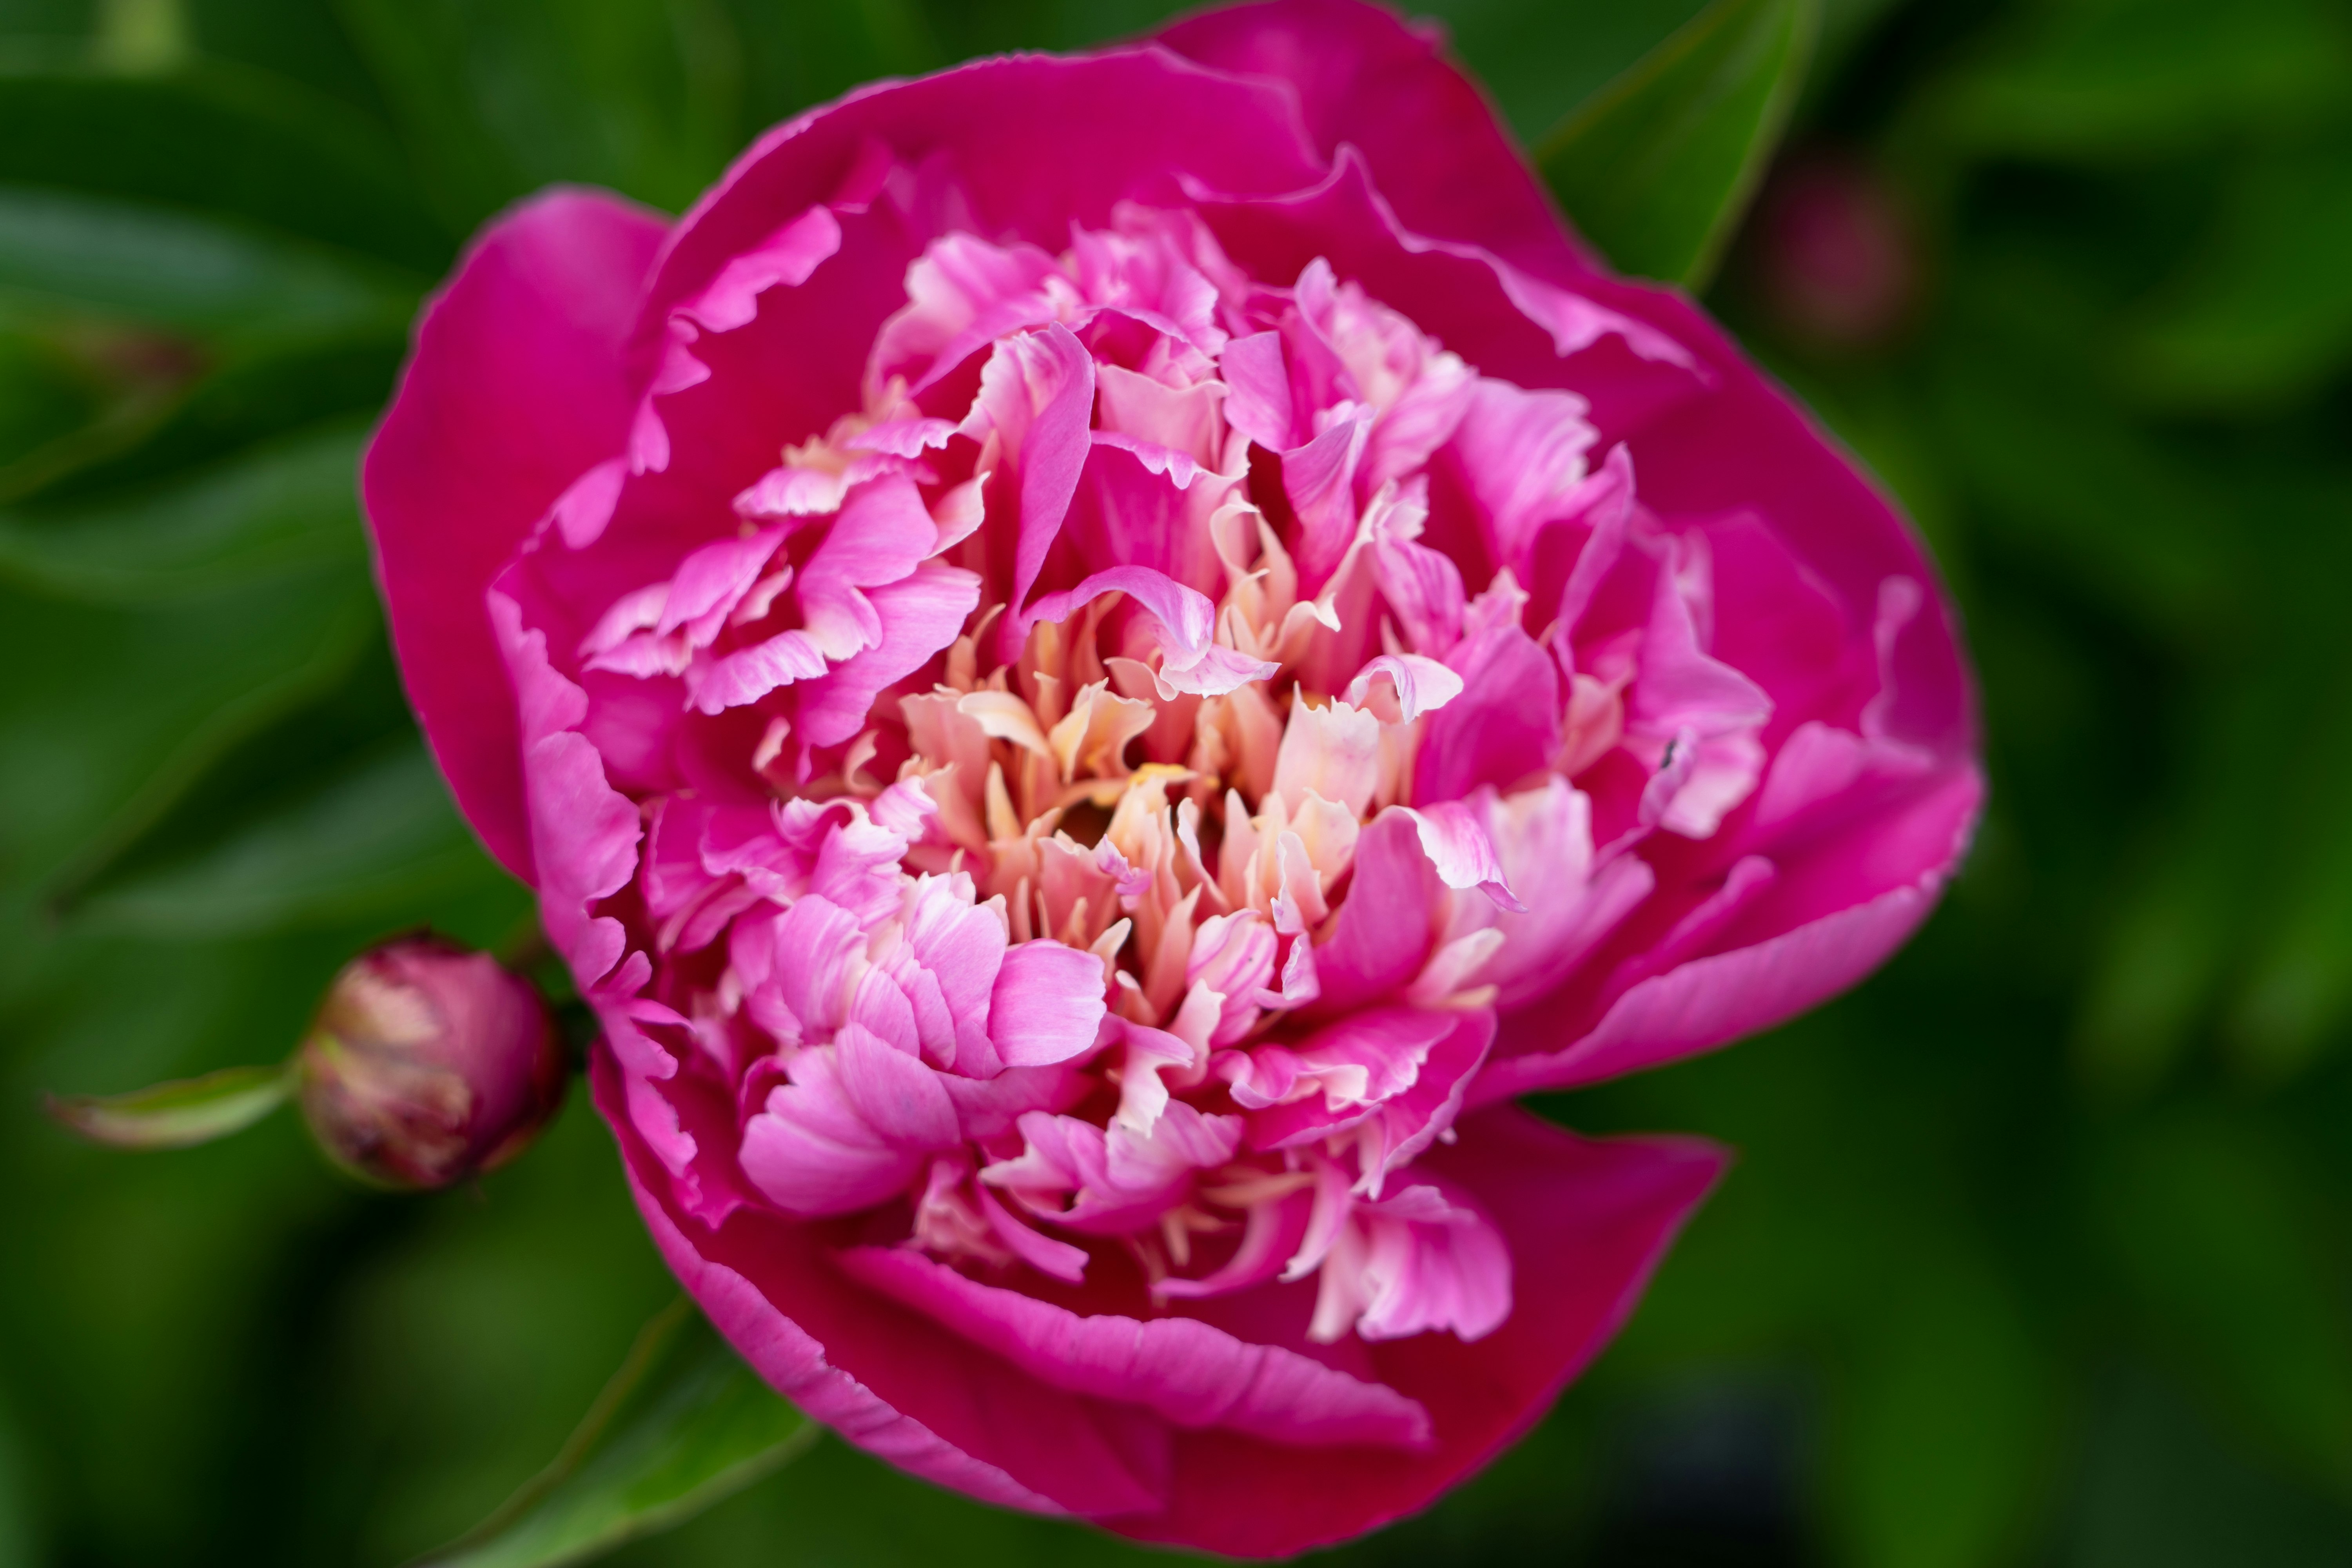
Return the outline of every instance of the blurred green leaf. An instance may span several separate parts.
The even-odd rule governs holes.
[[[421,745],[412,737],[311,794],[286,803],[194,858],[83,885],[72,908],[75,919],[88,927],[182,941],[347,921],[500,877],[457,816],[436,768]]]
[[[2285,402],[2318,387],[2352,361],[2352,142],[2340,138],[2328,144],[2252,163],[2223,205],[2207,251],[2156,298],[2125,343],[2122,368],[2127,391],[2159,407],[2194,411],[2274,411]]]
[[[88,310],[213,337],[294,336],[348,330],[355,323],[405,325],[423,292],[415,275],[150,205],[21,186],[0,186],[0,308],[20,315],[59,307]]]
[[[2307,823],[2292,796],[2284,821],[2288,842],[2276,871],[2259,872],[2258,899],[2270,916],[2258,927],[2242,987],[2223,1020],[2224,1035],[2240,1068],[2259,1083],[2275,1084],[2311,1067],[2326,1048],[2341,1045],[2347,1016],[2352,1016],[2352,824],[2324,810]],[[2292,765],[2295,793],[2314,801],[2337,798],[2352,758],[2352,664],[2338,652],[2333,679],[2315,700],[2300,689],[2294,693],[2303,730]],[[2281,663],[2300,664],[2292,653],[2283,653]]]
[[[2352,1491],[2352,1318],[2341,1282],[2323,1262],[2324,1220],[2307,1168],[2250,1126],[2204,1112],[2187,1112],[2117,1141],[2098,1173],[2103,1217],[2121,1263],[2145,1302],[2154,1342],[2187,1355],[2204,1385],[2238,1418],[2251,1420],[2314,1476]]]
[[[454,251],[453,235],[424,205],[400,148],[367,118],[287,81],[219,64],[199,64],[165,76],[126,77],[87,68],[9,64],[0,58],[0,183],[70,188],[91,195],[152,201],[219,215],[381,258],[429,278],[439,274]]]
[[[359,562],[364,550],[356,499],[356,465],[363,437],[343,428],[299,437],[230,462],[187,482],[149,494],[21,515],[0,510],[0,574],[49,595],[94,602],[124,604],[180,597],[339,562]]]
[[[94,57],[108,67],[129,74],[160,72],[183,64],[188,56],[189,37],[182,0],[110,0],[99,9],[92,42]]]
[[[2352,1523],[2342,1505],[2313,1494],[2255,1460],[2223,1426],[2216,1424],[2143,1363],[2116,1370],[2085,1435],[2079,1490],[2054,1560],[2079,1568],[2214,1568],[2218,1564],[2260,1564],[2262,1568],[2343,1568]]]
[[[407,346],[405,328],[269,344],[215,364],[198,364],[186,381],[163,386],[152,403],[124,416],[85,426],[12,468],[0,468],[0,502],[30,498],[43,510],[66,509],[89,501],[121,500],[119,492],[169,477],[202,474],[245,448],[315,426],[373,417],[381,407]]]
[[[381,626],[366,576],[356,562],[349,568],[307,574],[165,605],[100,610],[10,593],[0,598],[0,652],[25,679],[0,704],[0,752],[13,761],[0,774],[0,862],[12,884],[46,883],[53,898],[67,899],[156,819],[234,743],[335,682]]]
[[[284,1103],[292,1091],[292,1076],[288,1066],[229,1068],[194,1079],[164,1083],[115,1096],[52,1096],[45,1107],[55,1121],[92,1142],[125,1149],[169,1149],[197,1145],[244,1130]]]
[[[187,30],[196,51],[210,60],[233,62],[294,82],[346,104],[382,123],[390,122],[382,98],[332,5],[318,0],[177,0],[184,11]]]
[[[27,454],[68,435],[99,414],[107,391],[89,368],[45,332],[0,327],[0,473]]]
[[[2133,889],[2087,981],[2074,1046],[2084,1078],[2100,1093],[2117,1098],[2137,1097],[2157,1088],[2179,1064],[2219,986],[2241,930],[2230,894],[2232,866],[2215,864],[2193,840],[2161,864],[2149,882]]]
[[[1716,0],[1706,10],[1588,100],[1548,136],[1538,151],[1538,165],[1579,229],[1624,271],[1703,288],[1755,192],[1795,100],[1818,22],[1816,0]]]
[[[1701,11],[1706,0],[1433,0],[1410,8],[1443,20],[1455,51],[1468,62],[1521,137],[1531,143]]]
[[[2030,343],[2007,325],[1986,323],[1950,349],[1937,391],[1942,440],[1954,459],[1954,478],[1978,500],[1979,523],[2042,567],[2063,572],[2112,611],[2160,634],[2180,635],[2211,626],[2226,615],[2246,578],[2231,561],[2237,532],[2225,524],[2238,509],[2236,499],[2154,436],[2133,426],[2085,380],[2085,364],[2064,359],[2056,343]]]
[[[859,0],[858,4],[788,6],[763,0],[722,0],[721,7],[740,44],[746,131],[778,122],[801,110],[880,78],[914,76],[951,64],[955,58],[940,37],[940,29],[967,24],[984,12],[969,5],[928,7],[915,0]],[[1116,30],[1114,19],[1099,7],[1094,17],[1107,29]],[[1142,7],[1154,13],[1171,8],[1155,3]],[[1034,46],[1042,41],[1034,36],[1021,41]],[[1138,31],[1156,16],[1137,23]]]
[[[738,151],[749,130],[741,121],[741,47],[719,0],[672,0],[657,6],[620,0],[535,0],[485,8],[451,0],[341,0],[340,12],[386,96],[447,223],[464,232],[509,202],[550,181],[569,180],[600,184],[670,211],[686,206]]]
[[[803,1452],[821,1431],[753,1374],[683,1298],[649,1323],[625,1361],[554,1461],[467,1537],[425,1560],[433,1568],[538,1568],[585,1560],[620,1544],[687,1520]]]
[[[1973,153],[2139,161],[2192,148],[2229,132],[2295,134],[2341,109],[2345,80],[2352,69],[2352,19],[2326,0],[2060,0],[2018,10],[2001,39],[1921,102],[1937,121],[1936,134]]]
[[[2041,1495],[2041,1467],[2056,1436],[2059,1391],[1994,1263],[1955,1242],[1958,1226],[1927,1223],[1915,1206],[1909,1255],[1880,1256],[1881,1289],[1851,1332],[1852,1368],[1841,1385],[1832,1417],[1832,1518],[1856,1562],[1876,1568],[1966,1568],[2005,1560],[2029,1538]]]

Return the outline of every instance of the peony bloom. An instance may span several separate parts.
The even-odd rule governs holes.
[[[337,975],[293,1061],[302,1112],[321,1149],[341,1168],[371,1183],[404,1189],[439,1188],[496,1167],[526,1149],[561,1103],[569,1071],[554,1022],[534,987],[489,957],[430,937],[391,942],[355,959]]]
[[[1525,1428],[1616,1329],[1722,1157],[1681,1139],[1580,1140],[1507,1101],[1668,1061],[1783,1018],[1857,980],[1917,925],[1966,840],[1980,796],[1967,674],[1928,561],[1883,499],[1683,298],[1608,277],[1565,230],[1477,93],[1422,33],[1347,0],[1283,0],[1198,16],[1142,45],[1073,58],[1015,57],[864,90],[769,132],[677,224],[592,192],[551,192],[499,219],[432,306],[364,482],[408,686],[457,795],[492,849],[539,889],[545,925],[604,1023],[592,1076],[652,1234],[710,1318],[777,1388],[872,1452],[976,1497],[1236,1555],[1289,1553],[1416,1510]]]

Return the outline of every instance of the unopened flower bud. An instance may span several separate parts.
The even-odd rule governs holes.
[[[389,942],[353,961],[337,975],[297,1057],[300,1104],[319,1144],[338,1164],[370,1182],[399,1188],[437,1188],[495,1167],[526,1148],[560,1103],[568,1072],[553,1019],[534,987],[488,957],[429,937]]]

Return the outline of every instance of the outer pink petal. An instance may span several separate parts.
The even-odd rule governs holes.
[[[1295,1451],[1217,1432],[1177,1434],[1170,1503],[1156,1516],[1100,1521],[1117,1532],[1245,1557],[1282,1556],[1352,1536],[1422,1509],[1524,1432],[1622,1326],[1681,1226],[1724,1169],[1725,1153],[1695,1139],[1582,1140],[1514,1108],[1496,1108],[1463,1123],[1459,1143],[1432,1149],[1419,1163],[1469,1191],[1505,1236],[1512,1258],[1517,1308],[1496,1331],[1466,1346],[1450,1333],[1430,1333],[1370,1346],[1368,1363],[1380,1382],[1424,1405],[1433,1416],[1434,1448],[1418,1456],[1361,1447]]]
[[[842,1266],[852,1275],[937,1318],[943,1324],[1054,1387],[1143,1405],[1181,1427],[1223,1429],[1287,1444],[1368,1444],[1412,1448],[1426,1447],[1431,1436],[1426,1415],[1413,1401],[1280,1346],[1249,1343],[1207,1323],[1182,1318],[1141,1321],[1114,1314],[1082,1315],[1030,1296],[975,1281],[911,1250],[865,1247],[845,1256]]]
[[[1543,1001],[1505,1017],[1501,1042],[1469,1093],[1473,1104],[1485,1104],[1530,1091],[1570,1087],[1664,1064],[1780,1024],[1859,982],[1893,953],[1929,913],[1972,834],[1984,784],[1971,763],[1957,768],[1894,823],[1874,821],[1838,851],[1800,889],[1777,887],[1745,923],[1770,925],[1774,904],[1811,903],[1811,918],[1760,941],[1696,959],[1638,984],[1619,996],[1593,1027],[1562,1045],[1554,1009]],[[1895,857],[1914,861],[1909,878],[1874,896],[1852,900],[1842,889],[1872,874],[1867,860]]]
[[[1011,57],[977,61],[919,80],[873,85],[777,127],[760,138],[682,220],[660,261],[636,352],[650,363],[667,310],[703,289],[730,261],[769,234],[778,214],[801,212],[816,202],[867,200],[892,159],[911,169],[936,168],[960,184],[973,210],[957,226],[987,235],[1011,234],[1057,252],[1067,245],[1072,220],[1100,228],[1122,198],[1166,207],[1181,205],[1181,173],[1234,193],[1272,193],[1314,183],[1323,164],[1298,119],[1296,102],[1276,85],[1208,71],[1163,49],[1148,47],[1089,58]]]
[[[1423,234],[1481,246],[1538,276],[1570,282],[1596,269],[1599,264],[1574,237],[1475,84],[1442,55],[1442,32],[1428,23],[1408,24],[1390,10],[1352,0],[1270,0],[1213,10],[1178,22],[1158,36],[1171,49],[1218,69],[1284,80],[1297,92],[1308,132],[1327,157],[1344,142],[1364,153],[1380,187],[1408,226]]]
[[[1204,198],[1200,208],[1230,255],[1262,276],[1293,275],[1318,255],[1486,373],[1530,388],[1564,385],[1572,376],[1604,444],[1623,440],[1643,479],[1643,502],[1669,521],[1754,513],[1855,617],[1868,619],[1889,576],[1934,584],[1939,578],[1914,533],[1853,461],[1685,297],[1664,289],[1592,275],[1575,281],[1586,315],[1615,323],[1601,337],[1559,314],[1531,319],[1528,309],[1566,300],[1487,250],[1422,237],[1398,226],[1354,159],[1343,156],[1327,186],[1292,197],[1235,201]],[[1892,665],[1899,698],[1886,719],[1886,733],[1956,761],[1975,750],[1974,695],[1960,655],[1958,623],[1944,595],[1934,593],[1897,638]]]
[[[894,1410],[854,1377],[829,1363],[824,1346],[782,1312],[743,1274],[703,1254],[688,1237],[688,1222],[661,1197],[671,1178],[643,1143],[623,1101],[620,1068],[600,1049],[592,1059],[592,1085],[598,1108],[616,1132],[633,1195],[667,1263],[713,1323],[771,1385],[855,1444],[922,1478],[991,1502],[1050,1514],[1065,1511],[1055,1501],[1016,1482],[1002,1469],[963,1452],[926,1427]]]
[[[1155,1510],[1165,1497],[1170,1459],[1165,1425],[1145,1411],[1051,1388],[948,1333],[929,1317],[870,1291],[842,1274],[820,1229],[754,1209],[736,1209],[716,1226],[692,1218],[680,1202],[677,1183],[646,1146],[626,1111],[622,1069],[600,1048],[591,1060],[596,1102],[619,1139],[634,1196],[666,1260],[715,1325],[772,1385],[853,1442],[919,1476],[990,1501],[1050,1513],[1066,1511],[1096,1517]]]
[[[1594,300],[1661,330],[1695,352],[1710,379],[1706,393],[1662,408],[1630,437],[1646,505],[1671,518],[1750,511],[1763,518],[1793,555],[1868,623],[1885,579],[1900,576],[1936,585],[1941,577],[1909,525],[1844,447],[1746,358],[1734,342],[1685,298],[1666,289],[1601,279],[1589,286]],[[1953,759],[1974,753],[1977,742],[1975,695],[1961,651],[1960,628],[1948,596],[1937,589],[1896,639],[1892,664],[1897,699],[1886,719],[1886,733]],[[1608,422],[1608,398],[1595,395],[1596,414]]]
[[[692,1218],[623,1106],[623,1068],[602,1049],[591,1060],[596,1100],[619,1138],[634,1194],[666,1259],[718,1328],[772,1384],[854,1442],[918,1475],[992,1502],[1045,1512],[1077,1511],[1118,1532],[1242,1556],[1280,1556],[1353,1535],[1423,1507],[1529,1426],[1622,1322],[1682,1224],[1721,1171],[1723,1155],[1692,1140],[1583,1141],[1510,1108],[1486,1112],[1465,1126],[1461,1144],[1424,1154],[1423,1163],[1472,1194],[1509,1243],[1521,1309],[1474,1345],[1433,1333],[1368,1347],[1365,1381],[1428,1409],[1433,1442],[1418,1451],[1362,1442],[1408,1436],[1382,1414],[1399,1407],[1269,1356],[1275,1378],[1307,1382],[1320,1415],[1362,1430],[1356,1442],[1308,1447],[1221,1427],[1185,1429],[1154,1409],[1173,1403],[1184,1416],[1279,1423],[1297,1407],[1244,1396],[1214,1412],[1227,1369],[1204,1363],[1185,1330],[1125,1357],[1118,1338],[1137,1327],[1121,1320],[971,1321],[985,1351],[931,1315],[856,1284],[814,1228],[739,1209],[715,1227]],[[1238,1338],[1300,1352],[1309,1286],[1255,1291],[1276,1331]],[[1022,1365],[1059,1326],[1079,1350],[1045,1380]],[[1076,1390],[1121,1386],[1118,1400]]]
[[[441,767],[468,819],[500,862],[528,880],[533,872],[517,724],[482,596],[494,576],[566,488],[623,443],[635,398],[623,373],[622,349],[666,224],[656,216],[603,193],[559,188],[533,198],[490,225],[420,319],[414,354],[362,466],[362,489],[404,679]]]

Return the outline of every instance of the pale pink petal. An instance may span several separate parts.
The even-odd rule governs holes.
[[[1477,813],[1461,802],[1446,801],[1414,811],[1402,807],[1387,808],[1411,817],[1422,847],[1442,881],[1453,889],[1476,889],[1492,900],[1498,908],[1515,913],[1525,913],[1527,907],[1509,887],[1484,823]]]
[[[1344,700],[1360,708],[1372,699],[1374,680],[1385,676],[1394,692],[1395,718],[1384,721],[1410,723],[1422,714],[1444,707],[1464,691],[1463,678],[1436,659],[1415,654],[1382,655],[1367,662],[1349,682]]]
[[[998,342],[983,369],[980,395],[965,425],[968,433],[993,432],[1003,442],[1006,471],[1013,476],[1019,519],[1011,562],[1011,602],[1017,611],[1025,602],[1060,530],[1092,445],[1089,431],[1096,385],[1093,359],[1066,329],[1056,323]],[[1007,618],[1006,636],[1025,635],[1028,619]]]
[[[1070,1060],[1093,1049],[1105,1010],[1101,961],[1089,953],[1048,939],[1017,944],[1006,951],[994,982],[988,1016],[990,1034],[1001,1059],[1012,1067],[1042,1067]]]
[[[905,1191],[926,1163],[922,1151],[887,1141],[856,1106],[834,1048],[804,1048],[789,1065],[793,1082],[772,1089],[763,1110],[745,1122],[739,1159],[746,1176],[768,1200],[792,1215],[820,1216],[855,1212]],[[877,1047],[882,1054],[896,1056],[886,1047]]]
[[[832,211],[820,204],[782,225],[763,240],[729,260],[696,297],[677,309],[710,331],[727,331],[751,321],[758,310],[758,295],[771,288],[803,284],[818,266],[839,250],[842,231]]]

